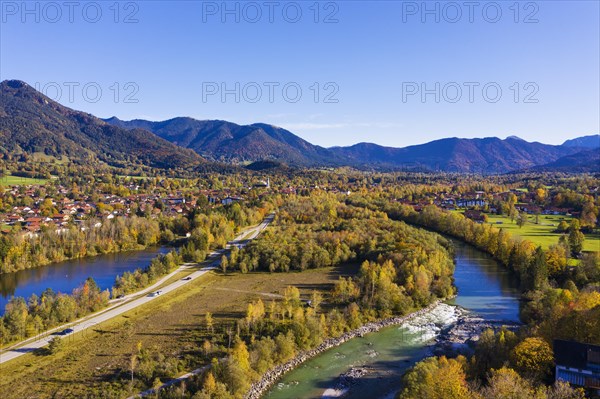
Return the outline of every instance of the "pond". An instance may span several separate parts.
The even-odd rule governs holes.
[[[157,246],[140,251],[133,251],[107,254],[79,259],[71,260],[49,265],[0,275],[0,315],[4,313],[5,306],[13,295],[27,298],[33,294],[39,295],[49,287],[56,292],[69,293],[80,285],[89,277],[93,278],[101,289],[109,289],[113,286],[116,276],[122,274],[126,271],[132,271],[138,268],[143,268],[149,265],[152,259],[158,255],[169,251],[168,247]]]

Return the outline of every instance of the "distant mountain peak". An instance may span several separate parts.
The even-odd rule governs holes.
[[[18,80],[6,80],[0,83],[0,92],[7,95],[18,95],[24,97],[36,98],[39,102],[42,99],[47,100],[47,102],[53,101],[47,97],[25,82]],[[54,103],[58,106],[61,104]]]
[[[600,146],[600,133],[595,135],[583,136],[565,141],[561,146],[570,147],[576,147],[592,149],[599,148]]]
[[[527,141],[518,136],[515,135],[511,135],[506,138],[507,139],[509,139],[523,141]]]
[[[201,164],[203,159],[191,151],[178,147],[167,141],[158,138],[148,131],[140,129],[129,131],[107,123],[91,114],[71,109],[47,97],[23,81],[17,80],[7,80],[0,83],[0,146],[3,151],[18,153],[37,153],[42,152],[49,156],[59,157],[67,156],[71,159],[87,162],[98,161],[115,166],[124,167],[134,164],[163,168],[184,167],[192,167]]]
[[[6,80],[2,82],[1,81],[0,86],[10,87],[9,88],[17,89],[25,87],[30,87],[26,82],[18,80]]]
[[[106,122],[128,129],[137,128],[144,128],[167,140],[180,146],[194,150],[201,155],[215,160],[236,163],[242,163],[266,160],[273,160],[293,165],[323,165],[342,164],[330,150],[312,144],[280,127],[265,123],[256,123],[248,125],[239,125],[231,122],[220,120],[198,120],[188,117],[179,117],[163,121],[134,120],[124,121],[114,118],[105,119]]]

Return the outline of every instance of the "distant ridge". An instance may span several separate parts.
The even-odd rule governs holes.
[[[535,171],[557,172],[580,173],[600,173],[600,149],[592,149],[590,150],[586,150],[570,155],[568,155],[548,164],[536,167],[531,170]]]
[[[126,128],[142,128],[147,129],[167,140],[190,149],[209,159],[231,162],[253,162],[270,160],[298,166],[352,166],[362,168],[384,168],[393,169],[479,173],[487,174],[504,173],[544,165],[582,150],[581,146],[569,145],[559,146],[528,142],[516,136],[510,136],[503,140],[493,137],[477,139],[448,138],[402,148],[387,147],[371,143],[360,143],[352,146],[324,148],[312,144],[284,129],[266,124],[239,125],[225,121],[201,121],[190,118],[176,118],[160,122],[143,120],[123,121],[113,117],[105,121]]]
[[[193,167],[204,162],[202,158],[193,152],[176,146],[169,142],[158,138],[150,132],[141,129],[127,130],[108,124],[93,115],[67,108],[45,96],[24,82],[16,80],[8,80],[0,83],[0,151],[7,153],[20,153],[24,151],[30,153],[41,152],[50,156],[66,156],[71,159],[86,162],[98,161],[115,166],[144,165],[161,168]]]
[[[498,138],[472,139],[450,138],[433,141],[425,144],[401,148],[385,147],[367,143],[363,143],[348,147],[339,147],[334,150],[357,163],[385,164],[408,169],[423,169],[453,172],[464,172],[488,174],[501,173],[524,169],[554,161],[563,156],[577,152],[580,148],[555,146],[538,143],[531,143],[519,138],[509,137],[503,140]]]
[[[600,148],[600,135],[596,134],[598,135],[593,135],[585,136],[565,141],[562,145],[569,147],[576,147],[593,149],[594,148]]]
[[[503,140],[495,137],[476,139],[448,138],[402,148],[387,147],[369,143],[361,143],[347,147],[324,148],[310,143],[287,130],[273,125],[261,123],[242,125],[220,120],[198,120],[182,117],[160,122],[143,120],[123,121],[115,117],[103,120],[92,115],[65,107],[43,95],[22,81],[11,80],[0,83],[0,153],[43,153],[50,156],[65,156],[85,162],[99,161],[116,166],[143,165],[161,168],[196,168],[200,166],[213,170],[233,170],[227,165],[207,163],[205,159],[242,165],[252,164],[251,169],[285,169],[289,167],[349,166],[366,169],[383,169],[491,174],[533,169],[537,167],[558,168],[562,171],[598,170],[595,162],[600,135],[572,139],[559,146],[528,142],[513,135]]]
[[[333,165],[340,164],[343,160],[336,160],[333,154],[325,148],[313,145],[288,131],[278,127],[261,123],[249,125],[238,125],[234,123],[220,120],[206,120],[202,121],[184,117],[180,117],[164,121],[156,122],[141,120],[123,121],[115,117],[104,120],[113,125],[128,129],[141,128],[146,129],[171,142],[186,148],[192,149],[202,156],[212,160],[239,163],[252,162],[264,160],[276,160],[291,164],[304,166],[313,165]]]

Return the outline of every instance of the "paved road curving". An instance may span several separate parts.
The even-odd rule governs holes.
[[[156,299],[158,296],[143,295],[155,290],[178,272],[195,269],[198,265],[187,263],[149,287],[120,299],[111,301],[111,306],[99,312],[76,321],[56,328],[25,341],[22,343],[0,352],[0,364],[4,363],[45,346],[55,337],[64,338],[70,337],[89,328],[136,308]],[[233,246],[243,247],[250,241],[258,236],[275,218],[272,213],[260,224],[244,231],[227,244],[226,248],[212,252],[206,261],[208,265],[190,274],[191,280],[178,280],[161,288],[162,295],[175,290],[218,267],[220,263],[221,256]],[[52,331],[61,331],[69,327],[73,332],[65,336],[52,335]]]

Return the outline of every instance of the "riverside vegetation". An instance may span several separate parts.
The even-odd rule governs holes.
[[[201,344],[207,349],[207,360],[211,359],[211,367],[186,383],[185,387],[160,390],[161,397],[227,398],[244,396],[253,382],[270,369],[293,358],[301,351],[316,347],[329,337],[338,337],[369,322],[407,313],[420,309],[438,299],[453,295],[452,276],[454,269],[449,243],[439,235],[398,222],[390,220],[385,213],[360,208],[345,204],[339,196],[324,193],[305,197],[290,197],[279,209],[276,224],[242,251],[233,251],[227,269],[247,273],[264,270],[274,273],[287,273],[354,262],[362,262],[358,275],[354,278],[340,278],[325,297],[316,292],[311,295],[309,307],[301,300],[298,288],[291,286],[286,289],[282,300],[265,303],[260,299],[249,303],[245,318],[240,320],[224,334],[213,324],[211,315],[206,315],[206,328],[215,330],[214,338]]]
[[[521,317],[526,324],[517,334],[508,330],[484,332],[473,356],[450,359],[442,357],[425,360],[407,374],[402,384],[401,398],[503,398],[507,397],[567,399],[584,398],[584,392],[562,383],[551,384],[553,361],[551,343],[556,337],[598,344],[600,340],[600,256],[597,251],[581,254],[581,235],[578,220],[567,227],[568,237],[546,250],[529,241],[514,237],[497,227],[476,223],[455,212],[446,212],[432,205],[418,212],[377,190],[346,197],[312,195],[308,198],[294,198],[281,208],[279,224],[255,243],[240,253],[233,253],[229,265],[244,273],[259,269],[274,272],[298,271],[354,260],[365,260],[356,279],[340,279],[332,291],[329,306],[335,307],[325,315],[323,336],[340,336],[346,330],[337,328],[341,318],[348,328],[374,319],[424,306],[435,295],[451,292],[451,274],[428,275],[421,259],[407,257],[402,248],[415,255],[412,238],[424,245],[428,233],[392,220],[402,220],[456,237],[489,253],[520,277],[525,302]],[[299,350],[311,347],[319,343],[299,339],[297,333],[315,324],[311,316],[314,310],[291,305],[289,298],[271,309],[279,318],[272,316],[262,303],[250,304],[246,319],[238,323],[233,349],[225,358],[213,361],[213,368],[191,385],[191,391],[202,388],[195,398],[241,396],[256,376],[270,368],[264,366],[264,356],[268,366],[283,362]],[[254,323],[265,318],[294,326],[294,310],[303,326],[292,327],[286,331],[253,329]],[[288,357],[278,355],[287,348],[269,337],[289,338]],[[575,255],[580,261],[577,267],[568,267],[568,259]],[[345,306],[345,318],[336,317],[339,306]],[[384,238],[401,231],[390,243]],[[425,265],[440,265],[439,260]],[[444,242],[438,235],[437,244]],[[167,391],[164,396],[176,395]]]
[[[443,237],[404,222],[455,236],[488,252],[520,277],[524,294],[523,320],[528,324],[519,332],[484,333],[474,357],[431,360],[414,374],[404,382],[408,397],[428,397],[436,392],[419,391],[433,375],[448,375],[452,385],[458,380],[459,392],[475,395],[494,388],[495,380],[523,388],[522,392],[562,399],[558,392],[579,395],[561,386],[548,389],[550,363],[546,357],[551,340],[556,337],[598,343],[600,301],[598,291],[600,268],[598,253],[579,253],[577,242],[568,239],[578,231],[592,238],[596,232],[592,219],[597,215],[598,199],[590,195],[599,180],[588,177],[541,177],[505,176],[493,179],[427,174],[363,174],[350,171],[292,171],[271,175],[271,184],[276,187],[260,207],[257,193],[248,192],[248,207],[222,207],[229,221],[249,220],[262,209],[278,209],[277,223],[242,251],[235,249],[222,265],[224,277],[232,273],[292,273],[335,266],[343,268],[361,263],[360,271],[353,277],[340,278],[329,292],[312,294],[310,308],[294,287],[288,287],[282,298],[270,301],[254,300],[248,305],[245,316],[233,324],[218,324],[210,313],[203,315],[204,335],[197,343],[200,353],[192,365],[210,365],[205,372],[178,386],[160,391],[162,397],[240,397],[266,371],[293,358],[300,351],[316,347],[327,337],[338,337],[370,321],[409,313],[436,300],[453,294],[452,279],[453,268],[451,247]],[[567,238],[545,251],[532,242],[516,238],[496,226],[475,223],[456,212],[442,211],[438,205],[443,196],[479,191],[492,203],[494,193],[521,190],[531,193],[544,186],[546,193],[538,201],[571,207],[580,213],[579,224],[567,225]],[[131,367],[124,367],[102,391],[121,396],[151,387],[186,370],[184,363],[161,352],[160,348],[132,348]],[[207,241],[215,246],[215,235],[193,233],[192,220],[205,218],[210,208],[201,208],[192,217],[175,218],[162,235],[173,236],[188,232],[193,234],[178,255],[192,261],[196,255],[201,259]],[[145,283],[146,278],[142,272],[120,277],[119,292],[128,292]],[[236,177],[207,178],[213,188],[225,183],[235,185]],[[510,202],[499,201],[496,212],[511,212]],[[172,186],[193,184],[183,180],[167,179]],[[504,366],[511,369],[493,378],[490,370],[500,370]],[[497,363],[492,360],[494,353],[502,353]],[[577,260],[578,267],[569,267],[569,260]],[[532,358],[539,368],[522,360]],[[544,372],[528,374],[528,368]],[[209,226],[220,224],[209,218]],[[532,353],[546,354],[537,359]]]
[[[126,234],[122,231],[115,236],[129,237],[128,240],[138,240],[143,236],[151,236],[157,238],[159,230],[173,235],[172,231],[184,235],[189,231],[189,236],[179,251],[174,250],[165,255],[159,255],[144,269],[140,268],[116,277],[112,293],[112,297],[137,291],[155,282],[161,277],[170,273],[184,262],[202,262],[210,251],[222,247],[235,236],[236,230],[248,224],[256,224],[267,213],[265,208],[250,209],[243,212],[237,203],[234,207],[225,207],[218,211],[207,214],[192,213],[189,218],[172,218],[162,220],[160,229],[159,222],[142,218],[114,219],[105,224],[100,228],[109,232],[112,237],[120,228],[141,229]],[[59,325],[69,322],[106,307],[111,294],[107,291],[101,292],[93,279],[89,279],[70,294],[56,293],[49,289],[45,291],[39,296],[34,294],[29,298],[13,297],[6,306],[4,315],[0,319],[0,344],[3,345],[30,337]],[[59,237],[55,247],[76,245],[76,242],[64,241]],[[98,244],[101,235],[96,232],[89,242]],[[39,253],[38,249],[33,248],[29,253]],[[143,226],[155,226],[145,230]],[[74,229],[74,234],[79,234],[78,230]],[[34,239],[41,240],[45,235]],[[234,220],[242,224],[236,225]]]
[[[349,199],[350,203],[374,210],[383,210],[391,217],[454,236],[487,252],[512,271],[520,278],[525,303],[520,316],[527,325],[516,334],[507,330],[497,332],[485,331],[475,349],[475,353],[468,358],[448,359],[444,357],[426,359],[413,368],[404,378],[400,399],[433,398],[536,398],[569,399],[583,398],[586,394],[580,389],[576,390],[563,383],[546,386],[552,382],[553,356],[551,346],[553,339],[564,339],[600,345],[600,252],[582,254],[580,266],[573,268],[567,268],[567,259],[570,254],[578,255],[582,247],[571,237],[580,235],[578,220],[571,223],[569,239],[560,242],[545,251],[530,241],[512,237],[500,228],[474,222],[456,213],[443,211],[434,206],[428,206],[418,213],[411,207],[383,199],[365,196]]]

